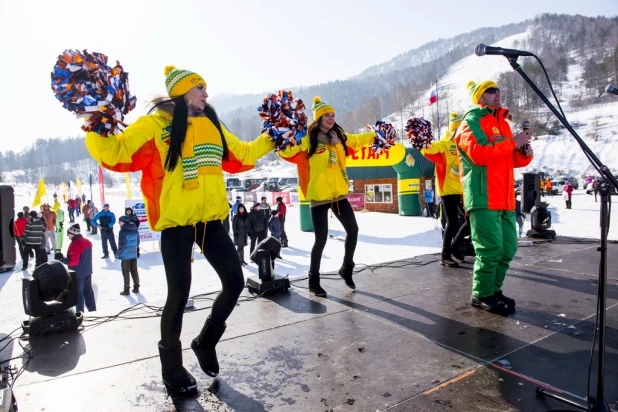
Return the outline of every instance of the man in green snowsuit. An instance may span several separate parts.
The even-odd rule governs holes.
[[[511,118],[509,110],[501,106],[500,90],[495,82],[487,80],[479,83],[469,82],[467,88],[474,105],[469,108],[457,133],[458,154],[461,162],[460,174],[464,193],[464,206],[470,217],[471,236],[476,256],[473,274],[473,286],[471,305],[490,312],[505,315],[514,311],[516,302],[503,294],[501,288],[510,263],[517,250],[517,236],[515,226],[514,168],[527,166],[533,158],[533,152],[529,144],[531,131],[527,130],[514,136],[507,121]]]

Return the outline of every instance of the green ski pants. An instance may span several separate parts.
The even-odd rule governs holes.
[[[476,256],[473,273],[473,295],[478,298],[493,296],[495,292],[501,290],[504,279],[510,263],[517,250],[517,238],[515,220],[515,211],[501,211],[482,209],[475,209],[470,212],[470,218],[471,236]]]

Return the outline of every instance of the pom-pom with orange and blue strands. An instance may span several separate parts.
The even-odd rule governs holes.
[[[410,144],[415,148],[419,150],[431,146],[431,142],[433,139],[433,135],[431,122],[421,117],[417,118],[413,118],[409,119],[406,125],[405,130],[409,139]]]
[[[377,121],[375,125],[373,126],[368,125],[366,126],[369,130],[373,130],[376,134],[373,146],[375,153],[380,154],[383,150],[387,150],[394,144],[397,137],[397,132],[395,128],[391,124],[384,121]]]
[[[262,133],[267,133],[275,144],[275,151],[285,150],[287,147],[298,145],[307,132],[307,117],[304,113],[305,105],[301,99],[294,100],[292,91],[279,90],[278,94],[269,94],[263,100],[263,104],[257,109],[262,120]]]
[[[78,118],[87,118],[82,128],[86,132],[93,131],[104,137],[119,133],[121,129],[127,126],[123,121],[126,114],[135,108],[136,102],[136,97],[130,95],[128,79],[128,75],[117,60],[115,68],[107,65],[108,57],[102,53],[74,50],[66,50],[58,58],[51,74],[51,87],[56,97],[68,111],[75,113]]]

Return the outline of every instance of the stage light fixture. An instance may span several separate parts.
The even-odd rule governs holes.
[[[249,290],[256,294],[261,295],[289,289],[290,285],[288,278],[280,276],[274,273],[275,264],[275,260],[280,253],[281,247],[281,243],[276,239],[272,237],[268,237],[258,244],[250,256],[250,260],[258,265],[258,276],[249,277],[246,283]]]

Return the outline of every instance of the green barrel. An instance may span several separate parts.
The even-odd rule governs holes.
[[[418,168],[414,156],[409,152],[401,162],[393,166],[398,176],[398,190],[399,216],[420,216],[422,212],[419,195],[420,191],[420,178]]]
[[[312,223],[310,205],[310,201],[305,198],[299,185],[298,190],[299,204],[300,210],[299,208],[300,222],[300,229],[306,232],[310,232],[314,231],[313,225]]]

